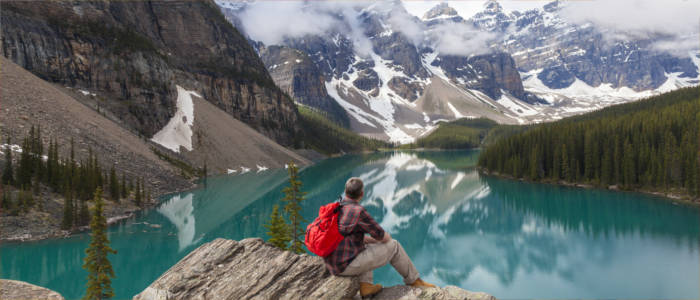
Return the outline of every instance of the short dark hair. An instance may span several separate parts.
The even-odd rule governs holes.
[[[353,199],[358,199],[363,193],[363,183],[361,179],[357,177],[353,177],[349,179],[348,179],[345,185],[345,195],[350,198]]]

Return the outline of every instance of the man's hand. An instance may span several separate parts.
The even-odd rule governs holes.
[[[386,243],[392,240],[392,238],[388,231],[387,233],[386,230],[383,237],[379,242]]]
[[[364,236],[364,243],[367,244],[377,243],[378,241],[370,236]]]

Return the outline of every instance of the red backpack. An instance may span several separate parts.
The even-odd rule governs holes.
[[[344,236],[340,234],[338,227],[338,222],[339,212],[341,207],[339,202],[335,202],[320,207],[319,212],[319,216],[311,223],[307,226],[305,240],[306,247],[313,253],[319,256],[324,257],[330,255],[344,238]]]

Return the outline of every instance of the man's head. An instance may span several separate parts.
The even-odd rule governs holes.
[[[363,185],[363,183],[361,179],[357,177],[353,177],[349,179],[348,179],[345,186],[345,195],[349,198],[356,200],[360,200],[364,194]]]

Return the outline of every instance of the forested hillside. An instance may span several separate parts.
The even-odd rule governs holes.
[[[382,148],[391,147],[392,145],[386,142],[361,136],[331,121],[320,112],[308,107],[302,106],[298,106],[300,118],[300,122],[302,129],[298,138],[302,142],[301,148],[309,148],[328,155],[349,152],[375,150]]]
[[[463,149],[476,148],[480,146],[482,139],[486,136],[490,129],[498,124],[490,119],[483,118],[471,119],[464,118],[450,122],[441,122],[438,128],[426,136],[418,139],[415,143],[407,146],[411,148],[417,147],[422,148],[457,149]]]
[[[633,103],[616,106],[580,116],[542,125],[522,133],[496,141],[480,155],[479,166],[493,172],[536,181],[560,181],[584,183],[606,187],[614,185],[624,189],[669,192],[697,197],[699,182],[698,147],[700,120],[700,87],[682,89]]]

